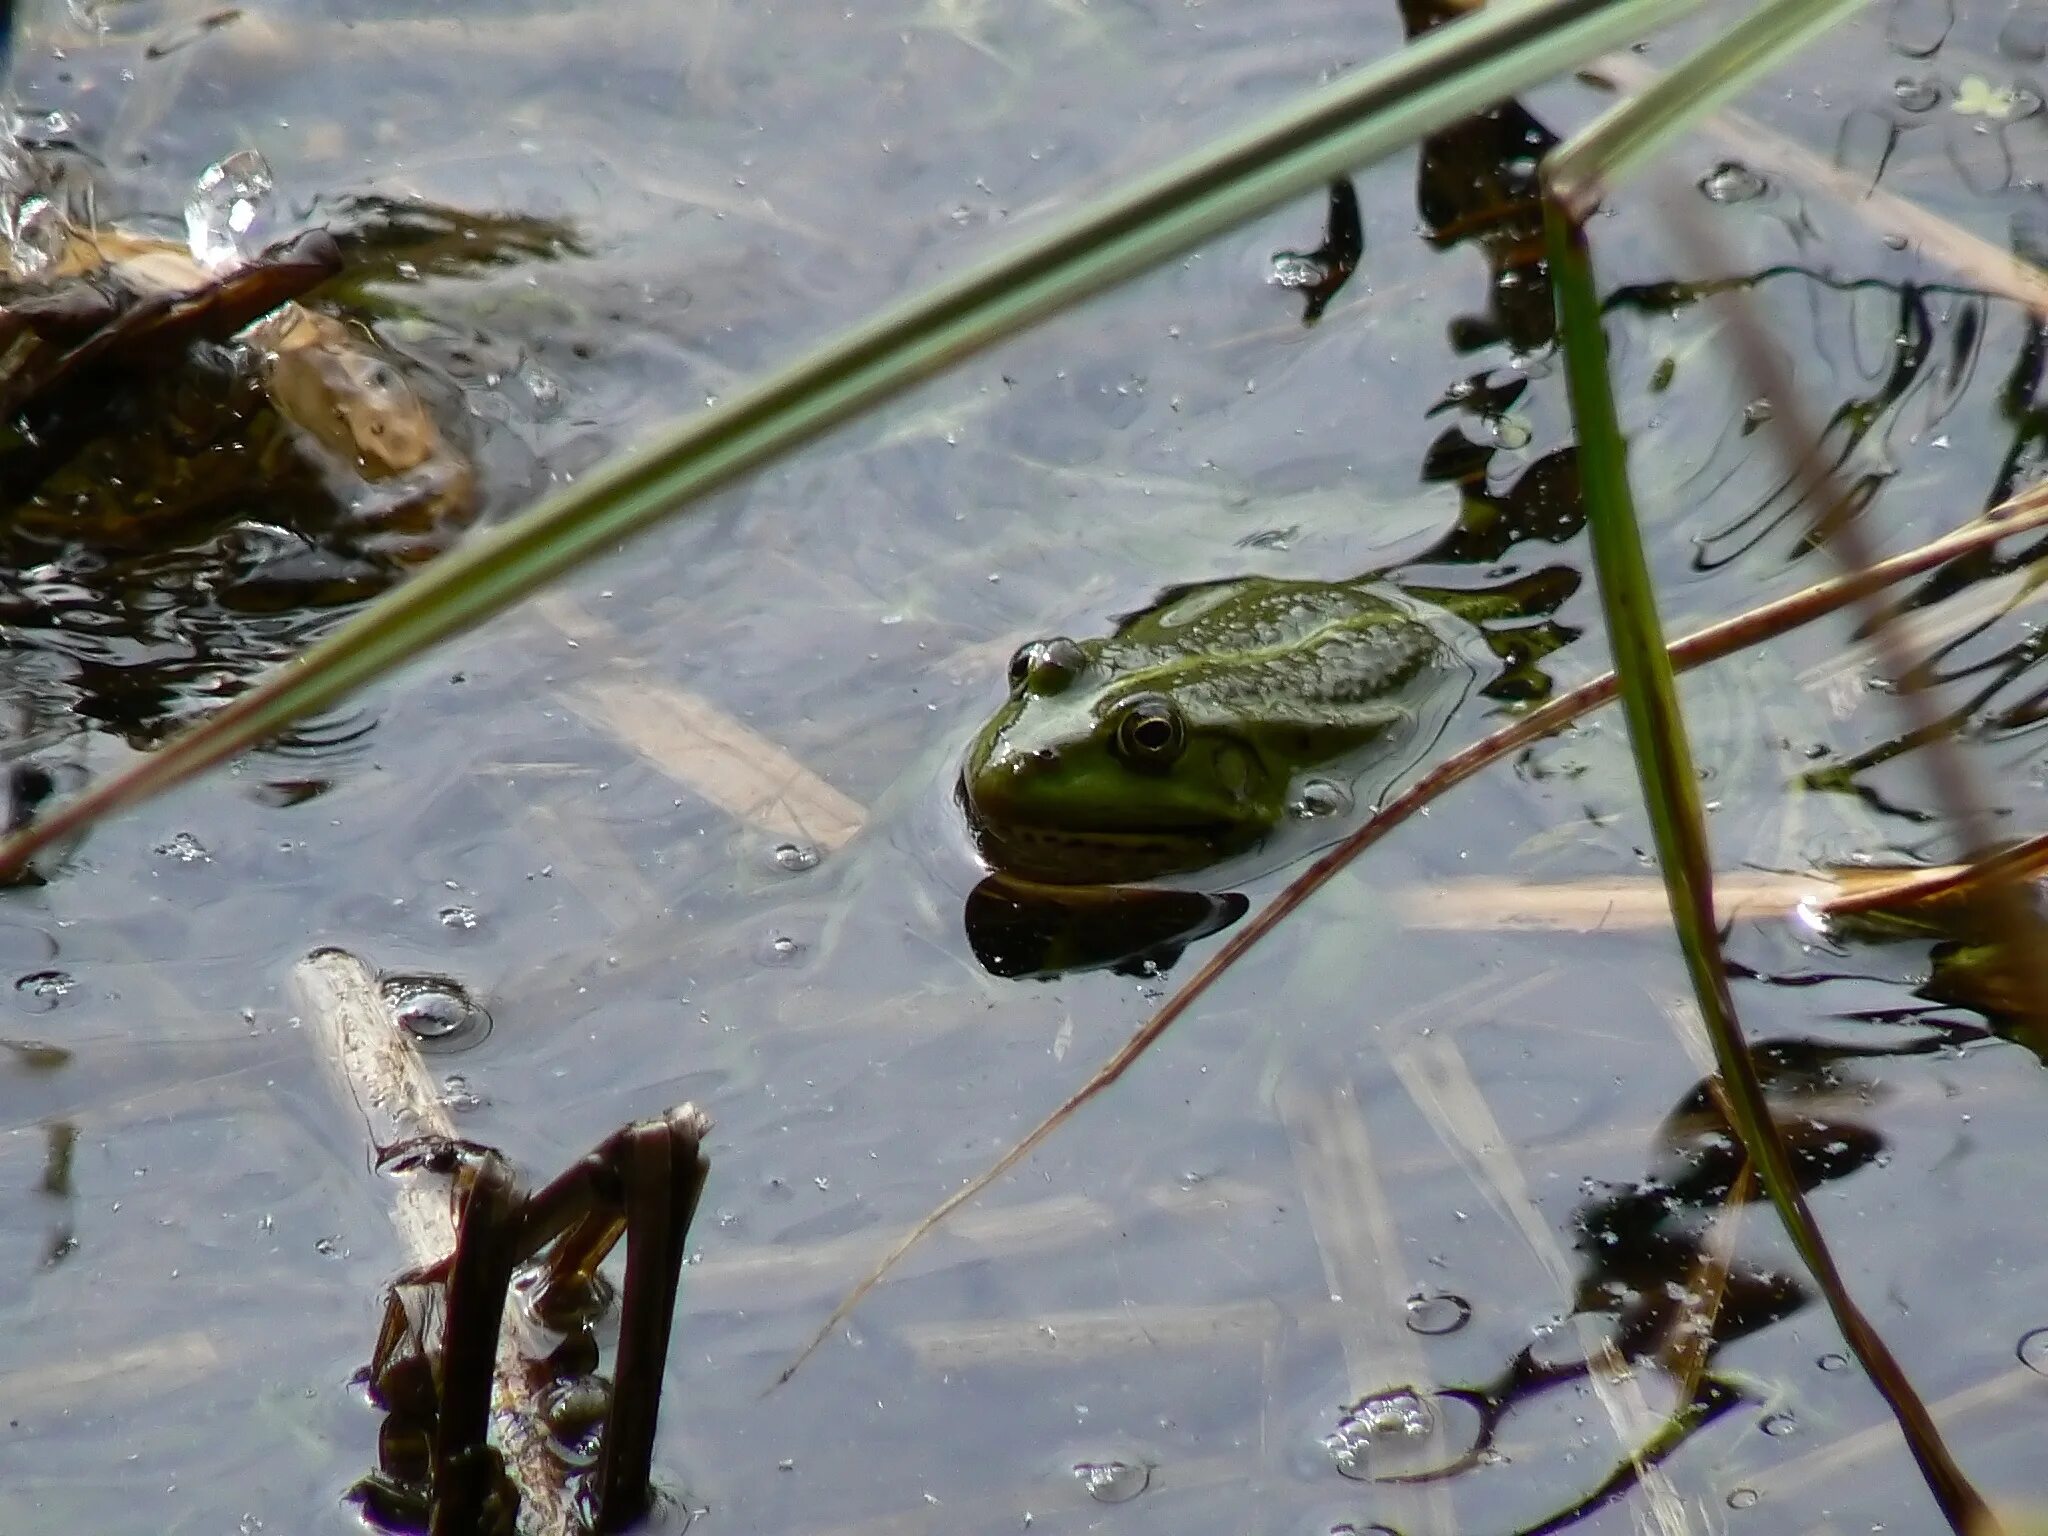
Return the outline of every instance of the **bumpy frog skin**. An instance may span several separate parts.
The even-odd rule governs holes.
[[[1253,846],[1284,818],[1295,783],[1310,768],[1402,740],[1428,693],[1468,666],[1431,623],[1432,607],[1380,581],[1321,582],[1249,578],[1175,589],[1104,639],[1035,641],[1019,650],[1011,662],[1009,699],[976,736],[963,767],[960,793],[983,854],[999,868],[1025,878],[1062,883],[1130,881],[1194,869]]]

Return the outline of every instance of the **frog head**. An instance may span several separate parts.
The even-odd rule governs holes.
[[[1025,644],[1011,659],[1008,700],[975,737],[962,770],[960,793],[982,852],[1000,868],[1029,879],[1071,884],[1141,879],[1197,868],[1252,844],[1282,816],[1290,775],[1239,721],[1213,707],[1194,660],[1128,670],[1111,665],[1102,643],[1055,638]]]

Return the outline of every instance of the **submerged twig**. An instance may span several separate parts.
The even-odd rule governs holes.
[[[995,1162],[921,1219],[844,1299],[775,1383],[785,1383],[869,1292],[928,1233],[1016,1165],[1079,1108],[1114,1083],[1230,967],[1361,854],[1444,793],[1513,752],[1565,726],[1616,697],[1616,678],[1608,673],[1556,697],[1493,734],[1443,760],[1356,830],[1319,856],[1301,875],[1225,942],[1090,1078]],[[1673,666],[1683,671],[1721,658],[1822,617],[1865,593],[1913,577],[2014,534],[2048,525],[2048,481],[2044,481],[1955,532],[1865,570],[1821,583],[1686,636],[1668,647]]]
[[[1644,1536],[1684,1536],[1691,1530],[1681,1499],[1658,1465],[1699,1423],[1683,1406],[1676,1415],[1659,1414],[1651,1405],[1641,1382],[1613,1336],[1577,1305],[1572,1262],[1538,1205],[1522,1166],[1509,1150],[1512,1145],[1454,1041],[1439,1035],[1393,1057],[1391,1065],[1410,1097],[1497,1211],[1511,1224],[1555,1288],[1586,1357],[1586,1386],[1606,1413],[1623,1457],[1588,1497],[1569,1508],[1586,1509],[1629,1487],[1643,1488],[1648,1506],[1636,1529]],[[1563,1528],[1570,1520],[1561,1512],[1523,1531]],[[1698,1397],[1689,1389],[1683,1402]]]
[[[1411,887],[1394,895],[1407,928],[1438,931],[1615,932],[1665,925],[1669,916],[1661,881],[1651,877],[1613,876],[1533,882],[1474,876]],[[1779,919],[1800,912],[1822,921],[1869,912],[1891,912],[1938,900],[1977,876],[1983,865],[1947,865],[1930,868],[1850,866],[1805,873],[1733,870],[1714,875],[1716,910],[1723,927],[1745,920]],[[2048,835],[1997,855],[2017,862],[2008,872],[2029,872],[2048,865]]]

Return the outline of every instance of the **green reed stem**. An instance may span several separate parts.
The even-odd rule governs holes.
[[[1557,201],[1547,199],[1545,223],[1567,385],[1575,427],[1597,579],[1633,753],[1681,950],[1718,1067],[1722,1109],[1751,1159],[1796,1249],[1830,1306],[1838,1327],[1892,1411],[1938,1506],[1954,1530],[1976,1536],[2000,1530],[1988,1507],[1951,1457],[1932,1418],[1888,1348],[1851,1298],[1801,1190],[1793,1160],[1778,1131],[1732,1003],[1714,911],[1711,865],[1692,759],[1627,479],[1626,451],[1612,392],[1600,305],[1584,231]]]

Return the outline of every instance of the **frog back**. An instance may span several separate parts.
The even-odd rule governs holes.
[[[1169,692],[1193,727],[1259,721],[1317,734],[1369,734],[1408,713],[1401,701],[1409,686],[1449,660],[1448,648],[1415,606],[1384,585],[1246,578],[1169,589],[1154,607],[1125,617],[1101,648],[1101,660],[1134,691],[1155,688]]]

